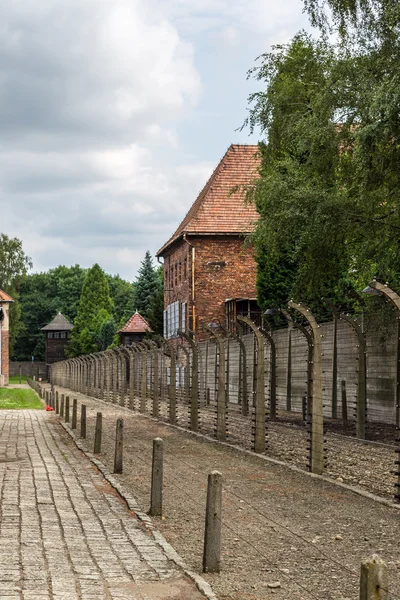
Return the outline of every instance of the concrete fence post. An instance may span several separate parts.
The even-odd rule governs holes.
[[[101,451],[102,433],[102,414],[101,412],[97,412],[96,419],[95,433],[94,442],[94,448],[93,453],[98,455]]]
[[[221,541],[221,528],[222,490],[222,474],[217,471],[212,471],[208,476],[208,483],[206,509],[205,522],[204,550],[203,553],[203,572],[214,573],[218,573],[220,569]]]
[[[123,471],[123,427],[124,423],[122,418],[118,418],[116,424],[115,452],[114,455],[114,473],[121,474]]]
[[[388,596],[388,579],[386,563],[377,555],[373,555],[370,559],[363,561],[361,565],[360,584],[360,600],[387,600]]]
[[[77,427],[77,399],[73,399],[72,416],[71,427],[72,429],[76,429]]]
[[[152,516],[162,516],[162,503],[163,481],[163,440],[160,438],[155,438],[153,441],[152,473],[151,488],[151,497],[150,510],[149,514]]]
[[[253,448],[255,453],[264,453],[266,448],[266,421],[265,398],[265,375],[264,371],[265,367],[264,352],[264,334],[267,338],[271,345],[271,351],[272,355],[275,359],[275,347],[271,336],[266,332],[261,332],[259,328],[247,317],[241,316],[237,316],[238,321],[246,324],[254,333],[257,351],[256,383],[255,392],[255,416],[254,429]],[[273,385],[275,386],[276,379],[274,372]],[[275,360],[273,361],[273,372],[275,369]],[[272,392],[276,400],[275,390]],[[272,406],[272,393],[271,395],[271,406]],[[276,405],[275,399],[273,405]]]
[[[176,395],[176,352],[172,344],[168,344],[170,359],[170,374],[169,397],[169,420],[171,424],[176,424],[177,420]]]
[[[82,403],[81,408],[81,412],[80,431],[80,437],[84,439],[86,438],[86,405]]]
[[[190,429],[193,431],[198,432],[199,428],[199,357],[198,346],[191,336],[184,332],[178,330],[178,335],[184,338],[189,344],[192,352],[191,354],[192,358],[191,365],[191,380],[192,382],[190,396]]]
[[[311,473],[322,474],[324,470],[324,442],[323,419],[323,401],[322,378],[322,348],[320,328],[314,316],[306,306],[290,301],[289,307],[299,312],[308,322],[311,327],[312,333],[312,395],[309,408],[310,412],[310,458],[309,465]]]

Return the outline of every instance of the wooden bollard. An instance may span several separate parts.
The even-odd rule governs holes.
[[[55,392],[56,404],[56,414],[59,414],[60,412],[59,399],[59,395],[58,391]]]
[[[22,367],[20,364],[19,369],[19,383],[22,384]]]
[[[64,394],[61,394],[61,400],[60,411],[60,415],[63,419],[64,415]]]
[[[49,393],[47,389],[45,392],[45,402],[48,407],[49,404]]]
[[[86,405],[82,404],[81,407],[81,412],[80,431],[80,437],[84,439],[86,438]]]
[[[114,457],[114,473],[119,474],[123,472],[123,419],[118,417],[116,424],[115,452]]]
[[[203,572],[213,573],[220,571],[221,534],[221,518],[222,496],[222,474],[217,471],[212,471],[208,476],[207,502],[206,507],[204,544],[203,559]]]
[[[151,486],[151,498],[149,515],[153,516],[162,516],[162,505],[163,483],[163,440],[160,438],[155,438],[153,441],[152,475]]]
[[[65,421],[68,422],[70,421],[70,400],[69,396],[66,396],[65,401]]]
[[[96,419],[95,435],[94,442],[94,454],[98,454],[101,452],[102,432],[102,414],[101,412],[97,412]]]
[[[77,399],[73,399],[72,416],[71,427],[72,429],[76,429],[77,427]]]
[[[386,563],[377,555],[373,555],[370,559],[363,561],[361,565],[360,584],[360,600],[387,600],[388,596],[388,579]]]

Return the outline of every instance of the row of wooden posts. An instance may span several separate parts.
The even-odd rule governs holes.
[[[215,470],[209,473],[205,517],[205,527],[203,561],[203,572],[214,573],[220,571],[221,549],[222,474]],[[151,480],[150,507],[149,516],[162,516],[163,510],[163,440],[157,437],[153,441]],[[42,389],[42,395],[47,403],[66,423],[70,423],[73,431],[77,430],[78,408],[77,398],[72,400],[72,412],[70,416],[70,396],[62,394],[60,399],[58,391],[53,392]],[[116,423],[113,473],[118,474],[123,474],[123,440],[124,422],[122,418],[118,418]],[[93,454],[101,454],[102,432],[102,412],[97,412],[93,450]],[[86,439],[87,410],[85,404],[81,404],[80,425],[80,438]]]
[[[203,551],[203,572],[215,573],[220,571],[221,563],[222,494],[222,474],[214,469],[208,476],[208,481],[205,517],[205,529]],[[362,562],[360,574],[360,600],[389,600],[387,565],[376,554]],[[154,516],[162,516],[163,510],[163,440],[155,437],[153,444],[151,479],[150,506],[149,515]],[[59,399],[59,393],[46,390],[36,382],[31,382],[32,386],[48,405],[68,423],[71,422],[71,429],[76,431],[78,419],[78,406],[77,399],[73,399],[72,406],[72,414],[70,414],[70,396],[62,394]],[[114,473],[123,474],[123,433],[124,423],[122,418],[118,418],[116,422],[114,461]],[[93,450],[94,454],[101,454],[102,428],[102,413],[97,411]],[[86,427],[87,413],[85,404],[81,404],[80,425],[80,437],[86,440]]]

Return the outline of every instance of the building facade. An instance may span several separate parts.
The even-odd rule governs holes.
[[[215,322],[229,327],[228,310],[235,312],[240,302],[240,312],[246,305],[246,313],[258,310],[256,303],[256,265],[253,246],[245,239],[254,229],[258,216],[254,206],[245,202],[241,191],[231,192],[235,187],[249,184],[257,175],[259,160],[257,153],[258,147],[250,145],[231,145],[200,194],[175,232],[156,254],[164,259],[164,338],[174,338],[180,328],[183,332],[190,330],[201,335],[202,326]]]
[[[42,328],[46,335],[46,364],[49,365],[66,359],[67,358],[65,353],[66,347],[69,341],[70,332],[74,326],[59,312],[57,315],[49,324]]]
[[[9,307],[13,300],[10,296],[1,290],[0,291],[0,387],[7,386],[9,382]]]

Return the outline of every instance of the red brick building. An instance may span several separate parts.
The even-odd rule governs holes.
[[[130,345],[134,343],[139,342],[145,337],[146,332],[153,332],[149,325],[147,321],[136,311],[123,327],[117,332],[120,338],[120,344],[125,346]]]
[[[175,232],[157,253],[157,257],[164,257],[164,337],[174,337],[178,329],[199,331],[202,324],[213,322],[229,325],[229,320],[234,319],[236,313],[254,315],[258,310],[256,300],[256,266],[253,247],[246,242],[246,236],[253,231],[258,215],[253,205],[246,204],[240,191],[232,193],[234,187],[248,184],[256,176],[259,163],[256,145],[231,145]]]
[[[0,289],[0,388],[9,384],[9,306],[13,299],[7,294]]]

